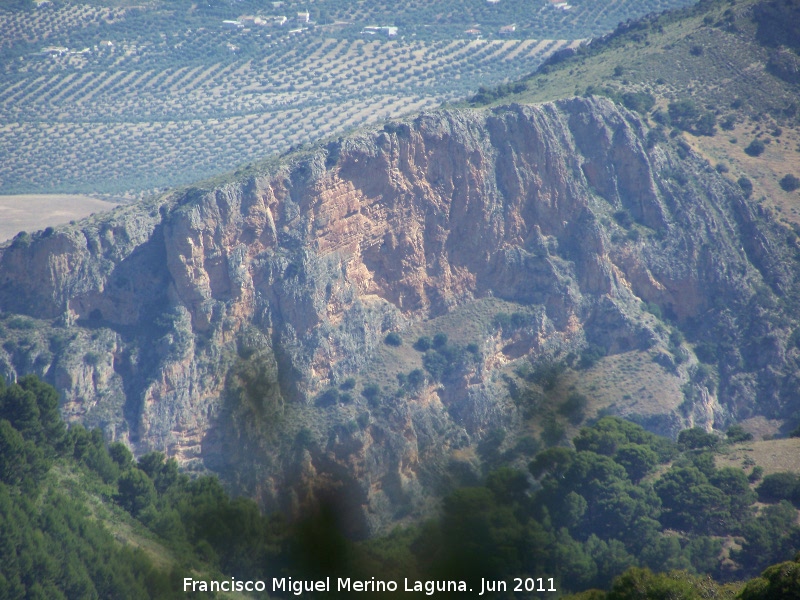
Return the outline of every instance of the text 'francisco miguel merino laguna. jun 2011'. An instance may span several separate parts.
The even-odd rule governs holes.
[[[198,580],[191,578],[184,578],[184,592],[259,592],[299,595],[316,592],[422,592],[429,596],[441,592],[457,592],[472,593],[481,596],[488,592],[516,591],[537,592],[557,592],[553,578],[514,577],[511,581],[481,579],[477,586],[470,587],[464,580],[414,580],[404,579],[402,585],[393,580],[378,580],[374,577],[368,580],[358,580],[350,578],[327,578],[315,580],[303,580],[285,577],[272,579],[270,583],[260,580]]]

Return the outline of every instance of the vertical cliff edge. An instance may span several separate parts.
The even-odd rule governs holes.
[[[655,134],[634,114],[596,97],[532,106],[430,113],[323,146],[235,182],[180,191],[52,232],[20,235],[0,250],[0,309],[3,313],[0,365],[8,377],[33,371],[60,389],[66,418],[99,427],[141,452],[160,449],[190,468],[215,470],[237,490],[257,497],[266,508],[296,509],[323,490],[341,491],[350,503],[349,528],[364,535],[401,518],[424,513],[448,481],[480,470],[479,444],[497,429],[516,437],[536,428],[536,416],[514,399],[513,388],[526,382],[518,365],[556,364],[591,349],[606,357],[645,352],[681,392],[644,405],[621,398],[612,409],[667,434],[694,424],[708,429],[756,415],[791,420],[797,407],[797,253],[795,237],[687,148]],[[424,353],[410,348],[417,336],[440,330],[469,348],[438,372]],[[400,347],[383,343],[393,331]],[[411,382],[401,370],[417,366]],[[520,314],[512,328],[503,317]]]

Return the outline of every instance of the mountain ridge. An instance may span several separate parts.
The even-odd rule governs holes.
[[[546,390],[515,373],[516,365],[566,361],[591,347],[605,354],[641,352],[682,386],[683,397],[656,401],[658,411],[637,414],[636,398],[615,408],[660,432],[674,433],[688,426],[719,427],[754,414],[789,417],[797,350],[789,340],[797,323],[785,303],[796,295],[794,251],[783,229],[699,157],[673,141],[656,139],[640,116],[601,98],[576,98],[549,104],[428,113],[328,145],[236,183],[172,193],[146,204],[120,208],[88,223],[15,239],[0,250],[0,298],[6,341],[0,354],[6,376],[32,370],[59,387],[66,417],[102,427],[111,439],[127,441],[139,453],[161,449],[191,468],[217,470],[236,490],[258,497],[264,507],[294,510],[327,488],[344,489],[358,500],[349,527],[360,536],[382,529],[398,518],[427,513],[448,473],[469,481],[482,467],[475,449],[497,428],[508,431],[507,449],[534,423],[548,420]],[[477,301],[485,302],[488,323],[470,351],[455,343],[423,353],[410,350],[409,333],[445,314],[455,314]],[[517,329],[499,325],[500,303],[519,306],[530,314]],[[516,388],[535,387],[541,398],[526,405],[508,394]],[[701,362],[693,350],[713,343],[714,357]],[[388,333],[399,335],[399,348],[383,343]],[[674,333],[697,328],[687,344]],[[446,354],[452,363],[442,371],[433,366]],[[655,306],[671,320],[668,324],[652,314]]]

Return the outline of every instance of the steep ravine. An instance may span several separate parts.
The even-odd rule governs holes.
[[[377,530],[398,518],[424,512],[448,475],[476,470],[475,447],[494,427],[516,432],[525,421],[501,376],[514,361],[561,358],[591,345],[609,353],[657,349],[684,390],[683,402],[666,401],[646,423],[668,433],[689,425],[718,426],[756,414],[788,418],[796,404],[797,349],[794,344],[797,264],[794,238],[704,162],[673,141],[657,141],[637,116],[601,98],[481,111],[442,111],[329,144],[244,180],[178,192],[44,235],[20,236],[0,251],[0,308],[5,315],[0,363],[8,376],[33,370],[60,388],[66,418],[102,427],[140,452],[161,449],[190,467],[215,469],[237,489],[257,496],[265,507],[297,508],[323,489],[345,491],[354,504],[349,525],[357,534]],[[388,332],[410,335],[432,319],[496,301],[537,315],[507,340],[497,327],[483,327],[470,362],[441,385],[429,378],[406,395],[394,394],[398,382],[378,379],[387,362],[419,361],[406,337],[398,350],[383,345]],[[655,307],[685,333],[692,345],[670,346],[669,328],[651,314]],[[326,406],[319,394],[354,377],[347,400]],[[359,393],[371,383],[387,388],[370,401]],[[698,378],[697,346],[706,349],[704,378]]]

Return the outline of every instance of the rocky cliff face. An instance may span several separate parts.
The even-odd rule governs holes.
[[[0,251],[0,308],[5,314],[1,360],[8,375],[34,370],[61,389],[66,417],[105,429],[138,451],[163,450],[192,467],[216,470],[238,489],[258,496],[266,507],[296,508],[323,488],[345,490],[356,508],[350,512],[352,530],[367,533],[407,514],[424,511],[444,477],[476,471],[475,447],[492,429],[520,430],[527,416],[508,394],[509,365],[558,360],[591,346],[609,354],[649,350],[684,387],[681,405],[666,400],[647,423],[668,431],[695,424],[708,428],[757,413],[784,415],[791,411],[796,350],[789,340],[796,323],[790,305],[797,268],[788,233],[745,201],[739,190],[686,150],[659,139],[634,115],[602,99],[575,99],[554,104],[434,113],[328,145],[242,181],[174,193],[145,205],[131,206],[49,235],[21,236]],[[416,334],[454,314],[472,335],[469,359],[438,382],[431,374],[400,390],[392,378],[404,366],[421,365],[421,356],[408,347]],[[466,308],[478,306],[490,311],[517,305],[529,318],[510,334],[495,319],[479,327]],[[652,312],[665,314],[694,345],[682,344]],[[405,344],[395,349],[382,343],[388,332],[397,332]],[[703,347],[709,368],[703,369],[691,349]]]

